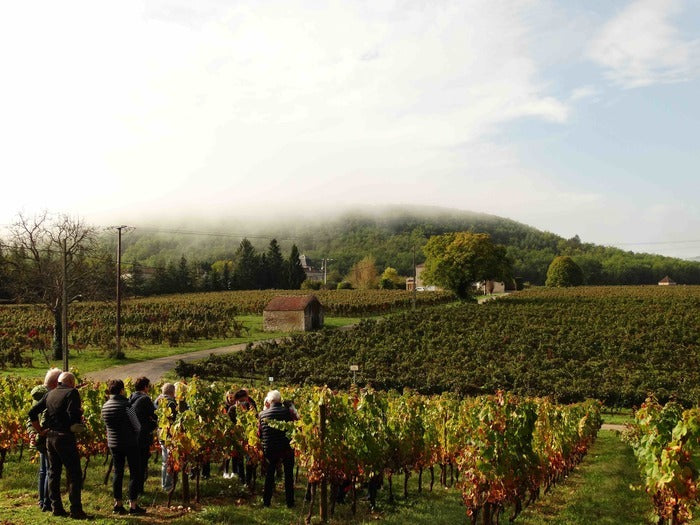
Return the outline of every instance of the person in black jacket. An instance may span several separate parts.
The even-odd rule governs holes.
[[[105,424],[107,435],[107,443],[113,458],[114,470],[112,488],[115,501],[113,513],[123,515],[127,514],[127,510],[123,507],[122,490],[125,462],[129,465],[129,491],[130,507],[128,514],[143,514],[147,511],[137,505],[137,499],[142,485],[140,459],[137,436],[140,430],[140,424],[134,410],[125,396],[124,384],[122,380],[114,379],[107,383],[109,398],[102,407],[101,416]]]
[[[265,399],[265,408],[259,415],[259,431],[267,470],[266,474],[263,497],[263,505],[269,508],[275,484],[275,472],[277,465],[281,462],[284,468],[285,484],[285,495],[287,507],[294,507],[294,488],[293,483],[294,451],[291,447],[290,440],[282,430],[274,428],[268,424],[268,420],[291,421],[295,419],[289,409],[282,404],[280,391],[272,390],[267,395]]]
[[[141,482],[139,493],[144,493],[144,484],[147,478],[148,470],[148,462],[150,455],[150,448],[153,442],[154,436],[154,432],[158,426],[155,406],[149,395],[151,384],[149,379],[145,377],[138,377],[134,384],[135,392],[130,396],[129,401],[135,412],[141,426],[140,432],[138,434],[138,447],[140,456],[141,474],[140,480]]]
[[[82,474],[75,433],[82,424],[82,410],[79,392],[75,387],[75,376],[69,372],[62,372],[58,378],[58,386],[49,392],[29,410],[29,418],[32,425],[39,435],[47,437],[47,451],[49,459],[49,492],[54,516],[69,516],[63,506],[60,490],[60,479],[63,466],[65,465],[69,482],[70,516],[75,519],[92,519],[83,511],[81,498]],[[40,426],[39,415],[45,410],[45,427]]]

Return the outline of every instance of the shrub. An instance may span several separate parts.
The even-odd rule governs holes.
[[[338,283],[337,288],[339,290],[348,289],[348,290],[353,288],[351,283],[347,281],[342,281]]]
[[[568,256],[557,256],[552,262],[548,268],[545,285],[548,287],[561,287],[578,286],[583,283],[583,273],[580,267]]]

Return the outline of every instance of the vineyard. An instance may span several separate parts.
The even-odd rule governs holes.
[[[585,455],[601,424],[599,403],[593,401],[572,405],[556,405],[545,399],[527,399],[504,393],[461,400],[451,394],[424,396],[406,390],[403,394],[353,388],[347,392],[334,392],[324,387],[282,388],[284,399],[294,399],[301,418],[284,428],[292,437],[298,463],[306,474],[314,495],[316,486],[324,493],[337,494],[341,486],[350,487],[353,510],[358,502],[356,488],[385,476],[388,482],[389,497],[393,498],[393,478],[402,479],[405,497],[408,476],[418,474],[419,492],[423,490],[423,476],[430,474],[424,490],[432,490],[437,472],[439,485],[456,485],[461,492],[467,515],[472,523],[494,524],[507,511],[517,516],[521,509],[566,476]],[[235,425],[223,412],[224,393],[232,386],[195,380],[177,385],[177,398],[180,406],[187,406],[173,418],[167,407],[159,408],[160,425],[165,444],[172,449],[172,470],[181,473],[207,462],[215,462],[244,453],[257,463],[262,457],[257,431],[257,420],[252,413],[242,413]],[[29,394],[33,382],[8,376],[0,379],[0,475],[6,454],[28,446],[28,437],[24,429],[31,400]],[[103,384],[89,384],[81,389],[87,430],[78,440],[86,470],[91,459],[106,452],[105,431],[99,413],[106,398]],[[321,499],[321,512],[333,512],[333,503]],[[187,504],[189,496],[188,483],[183,483],[183,499]],[[260,401],[266,392],[252,390],[252,395]],[[194,499],[199,500],[199,478],[197,478]]]
[[[264,290],[191,294],[124,301],[122,309],[122,335],[125,346],[166,343],[172,346],[201,339],[216,339],[239,336],[244,327],[234,319],[236,315],[249,314],[261,315],[264,307],[274,297],[280,295],[300,295],[298,290]],[[37,306],[14,305],[0,307],[0,366],[24,366],[35,352],[49,352],[53,335],[53,317],[47,310]],[[409,292],[386,290],[340,290],[315,292],[324,306],[327,316],[348,316],[386,313],[410,307],[413,297]],[[116,314],[114,303],[91,302],[71,304],[69,323],[69,342],[71,347],[79,350],[88,347],[106,349],[114,345]],[[450,293],[437,292],[417,295],[418,305],[433,305],[451,301],[454,297]]]
[[[668,523],[674,525],[685,523],[692,518],[692,512],[700,503],[700,496],[698,482],[698,458],[700,454],[700,409],[694,408],[686,410],[678,403],[671,401],[662,406],[654,397],[649,397],[636,413],[634,423],[627,431],[625,439],[633,448],[644,482],[644,488],[652,501],[660,524]]]
[[[383,389],[410,387],[428,395],[451,391],[461,396],[486,395],[500,389],[524,396],[552,396],[563,404],[595,397],[609,406],[629,407],[641,404],[652,391],[662,403],[672,397],[689,407],[700,399],[700,287],[596,287],[530,290],[484,304],[453,304],[400,313],[381,320],[364,320],[350,332],[331,332],[297,335],[287,341],[257,345],[254,350],[210,358],[198,364],[180,364],[176,370],[180,376],[259,378],[273,377],[290,384],[325,385],[335,388],[348,388],[352,380],[349,364],[358,364],[357,383]]]

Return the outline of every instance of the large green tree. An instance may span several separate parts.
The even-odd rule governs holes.
[[[584,279],[582,269],[568,256],[559,256],[554,258],[548,269],[545,285],[549,287],[561,287],[578,286],[582,284]]]
[[[299,259],[300,253],[295,243],[291,249],[290,255],[287,261],[286,284],[288,289],[299,289],[302,282],[306,279],[306,275]]]
[[[510,276],[511,271],[505,248],[494,244],[489,234],[466,232],[458,232],[434,236],[430,237],[423,250],[426,257],[425,268],[421,276],[425,283],[437,285],[452,291],[460,298],[466,298],[471,296],[473,284],[478,281],[489,279],[504,280]]]

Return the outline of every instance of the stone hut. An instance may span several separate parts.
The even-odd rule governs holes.
[[[308,295],[304,296],[281,296],[273,298],[263,310],[263,330],[268,331],[308,331],[322,327],[324,322],[324,314],[322,305],[315,295]]]
[[[677,284],[677,283],[672,280],[669,276],[666,276],[658,282],[658,285],[663,286],[673,286]]]

